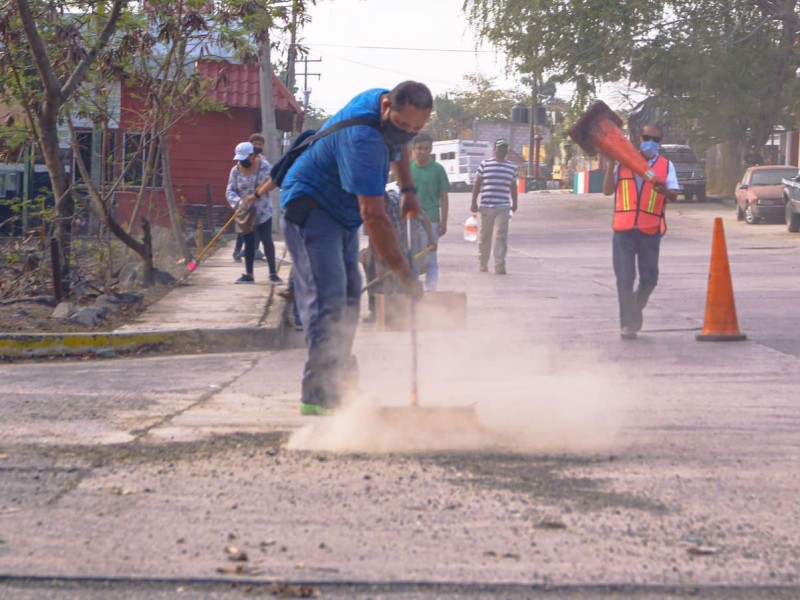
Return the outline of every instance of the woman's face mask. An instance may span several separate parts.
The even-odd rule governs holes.
[[[252,164],[250,159],[249,158],[239,161],[242,167],[247,168],[249,168],[251,165]]]
[[[640,142],[640,150],[647,160],[651,160],[657,156],[659,152],[660,148],[660,143],[650,140],[646,140]]]
[[[416,135],[416,133],[411,133],[399,128],[388,117],[381,120],[381,126],[382,134],[386,143],[391,146],[400,145],[404,145],[410,142]]]

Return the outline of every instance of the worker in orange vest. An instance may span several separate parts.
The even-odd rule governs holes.
[[[630,168],[609,158],[604,180],[604,195],[615,195],[613,223],[613,263],[618,294],[620,316],[621,338],[625,340],[635,340],[643,322],[643,310],[657,284],[659,272],[658,263],[661,238],[666,231],[665,210],[667,198],[674,199],[679,188],[675,167],[671,161],[659,154],[660,144],[663,134],[661,127],[655,124],[648,124],[643,127],[639,136],[639,150],[663,186],[657,186],[632,172]],[[638,286],[634,291],[638,263]]]

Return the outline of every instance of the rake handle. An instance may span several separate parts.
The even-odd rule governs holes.
[[[201,251],[198,255],[195,260],[197,263],[202,258],[230,225],[239,213],[238,208],[224,225],[220,229],[212,238],[209,242]]]

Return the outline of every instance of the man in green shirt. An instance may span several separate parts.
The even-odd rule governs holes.
[[[422,210],[429,218],[433,230],[439,238],[446,233],[449,204],[448,195],[449,183],[445,169],[438,163],[431,159],[432,145],[433,141],[431,136],[425,133],[420,133],[413,139],[413,159],[411,163],[411,173]],[[433,251],[426,255],[424,260],[425,272],[425,291],[436,291],[438,287],[438,266],[437,253]],[[415,254],[428,246],[428,239],[422,227],[414,227],[412,231],[412,249]]]

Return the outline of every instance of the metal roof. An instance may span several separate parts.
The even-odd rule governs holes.
[[[213,99],[229,107],[246,108],[260,108],[259,69],[257,65],[233,63],[225,60],[213,60],[201,59],[196,62],[197,68],[203,76],[217,81],[213,94]],[[304,111],[302,107],[295,99],[292,94],[273,72],[273,103],[276,111],[286,111],[299,115],[303,115]]]

